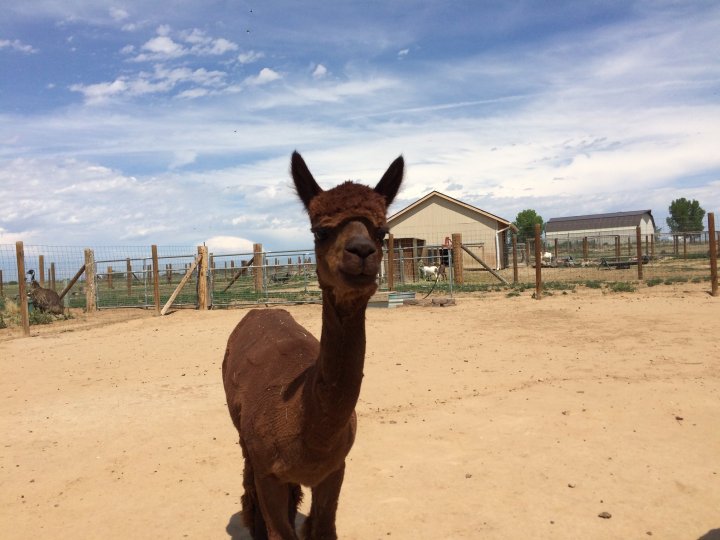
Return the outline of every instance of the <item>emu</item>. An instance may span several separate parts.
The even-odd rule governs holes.
[[[51,289],[41,287],[35,278],[35,271],[31,269],[26,273],[31,276],[31,281],[30,288],[27,294],[30,298],[34,308],[42,312],[47,312],[60,315],[63,314],[63,307],[58,293]]]
[[[306,540],[336,539],[336,514],[345,468],[345,459],[357,436],[355,407],[360,393],[366,347],[365,314],[369,299],[377,289],[376,279],[382,260],[382,243],[387,231],[386,219],[387,209],[398,192],[404,173],[404,162],[401,156],[390,165],[375,189],[349,181],[328,190],[319,187],[299,153],[294,152],[291,161],[291,171],[297,193],[309,216],[314,237],[318,279],[322,292],[322,328],[319,342],[285,310],[251,310],[238,324],[229,337],[222,368],[223,380],[230,416],[237,430],[244,460],[242,507],[243,520],[253,539],[297,540],[294,524],[298,505],[302,497],[301,485],[310,487],[312,492],[311,510],[302,527]]]

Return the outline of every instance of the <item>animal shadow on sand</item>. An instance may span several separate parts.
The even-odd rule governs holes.
[[[253,540],[248,530],[243,523],[242,512],[237,512],[231,516],[229,521],[226,527],[226,531],[232,540]],[[307,516],[299,512],[298,513],[295,522],[295,527],[296,531],[300,530],[307,517]],[[711,538],[708,540],[716,540]]]
[[[716,528],[709,531],[705,534],[698,538],[698,540],[720,540],[720,528]]]

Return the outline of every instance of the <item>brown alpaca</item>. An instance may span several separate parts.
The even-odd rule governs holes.
[[[239,323],[229,337],[223,364],[223,379],[230,416],[240,435],[240,444],[245,460],[242,503],[243,520],[254,539],[297,539],[294,524],[303,484],[312,488],[312,506],[302,530],[306,539],[336,539],[335,517],[345,468],[345,459],[353,444],[356,431],[355,407],[361,387],[365,352],[365,313],[369,299],[377,289],[376,278],[382,259],[382,242],[386,232],[386,211],[399,189],[405,168],[402,156],[395,160],[374,189],[348,181],[325,192],[319,187],[299,153],[293,152],[291,170],[297,192],[309,215],[314,236],[318,278],[323,298],[321,339],[317,340],[284,310],[251,310]]]

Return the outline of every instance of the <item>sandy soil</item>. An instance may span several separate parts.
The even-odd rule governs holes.
[[[366,375],[359,405],[359,437],[349,459],[337,525],[343,539],[505,539],[509,538],[596,539],[720,539],[720,300],[706,294],[707,284],[673,287],[661,286],[626,294],[606,294],[589,288],[532,301],[529,292],[510,299],[501,293],[459,298],[456,307],[411,307],[369,310]],[[241,455],[224,403],[220,369],[226,339],[244,310],[206,312],[180,311],[160,319],[131,310],[80,318],[52,328],[34,328],[32,338],[18,338],[8,330],[0,331],[0,431],[3,435],[0,457],[0,536],[5,539],[154,538],[250,538],[240,525]],[[289,307],[295,317],[316,334],[320,325],[320,306]]]

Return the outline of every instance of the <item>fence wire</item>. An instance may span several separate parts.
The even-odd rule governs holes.
[[[129,248],[117,247],[106,247],[95,250],[96,292],[97,308],[143,307],[149,308],[154,306],[152,250],[151,246]],[[158,281],[161,306],[167,301],[179,284],[197,256],[197,248],[185,246],[158,246]],[[197,306],[197,269],[194,269],[188,283],[173,302],[174,306]]]
[[[710,281],[709,232],[680,235],[642,236],[638,259],[637,236],[597,236],[581,238],[564,238],[542,242],[540,262],[536,261],[533,241],[516,245],[517,282],[522,286],[535,283],[535,264],[541,264],[544,283],[572,284],[638,282],[638,261],[642,263],[642,281],[648,285]],[[385,250],[378,282],[380,290],[388,290],[391,281],[394,290],[422,295],[430,293],[451,296],[458,292],[480,290],[501,285],[500,277],[508,284],[514,284],[513,253],[512,247],[482,238],[464,242],[458,265],[452,260],[453,250],[446,245],[422,245],[411,243],[397,245],[391,254]],[[261,253],[255,262],[253,253],[211,254],[207,278],[211,307],[228,307],[245,305],[320,302],[321,292],[317,279],[314,249]],[[96,304],[98,308],[154,308],[152,246],[94,246]],[[69,286],[62,303],[68,308],[85,308],[87,281],[84,272],[71,287],[72,279],[85,265],[85,248],[73,246],[24,245],[25,272],[32,271],[40,284],[59,293]],[[158,246],[158,280],[161,306],[168,300],[189,271],[187,282],[174,300],[173,305],[195,307],[198,303],[198,267],[190,270],[198,255],[197,246]],[[18,279],[30,280],[28,275],[18,276],[15,244],[0,244],[0,316],[12,304],[19,305]],[[455,276],[455,265],[460,268],[461,276]]]
[[[320,301],[321,293],[317,279],[314,249],[291,251],[263,252],[259,261],[254,261],[254,253],[212,254],[210,272],[211,280],[212,306],[223,307],[261,303],[266,304],[307,303]]]

